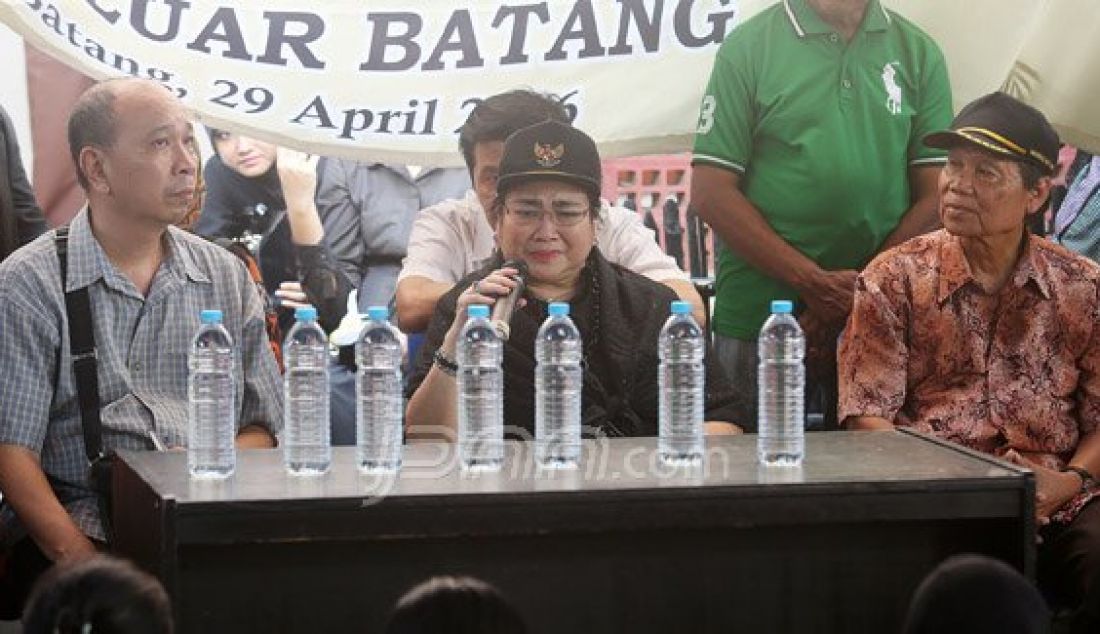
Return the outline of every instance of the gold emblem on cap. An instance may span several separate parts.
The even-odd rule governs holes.
[[[533,151],[536,161],[541,167],[550,168],[554,167],[560,164],[565,152],[564,144],[559,143],[558,145],[554,146],[547,144],[536,142]]]

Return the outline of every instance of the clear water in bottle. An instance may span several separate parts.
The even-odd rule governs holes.
[[[328,471],[331,463],[329,378],[328,373],[328,339],[317,321],[317,311],[313,306],[298,307],[295,312],[296,322],[287,335],[283,349],[285,365],[284,382],[284,457],[287,470],[292,474],[305,475],[319,475]]]
[[[792,313],[792,301],[778,300],[771,303],[771,315],[763,326],[758,339],[759,368],[758,373],[758,401],[759,415],[758,456],[761,464],[771,466],[801,466],[804,453],[804,408],[805,372],[804,368],[805,342],[801,328]]]
[[[402,454],[404,404],[402,389],[402,351],[398,332],[389,321],[389,309],[384,306],[370,306],[367,312],[367,319],[356,346],[357,375],[356,386],[357,420],[357,442],[356,459],[359,469],[365,473],[392,473],[400,469]]]
[[[689,466],[701,464],[704,450],[703,428],[705,375],[704,364],[705,341],[703,332],[691,315],[692,305],[687,301],[674,301],[671,305],[671,315],[663,327],[659,339],[659,432],[658,447],[660,458],[668,464]]]
[[[549,315],[540,328],[536,338],[536,408],[535,412],[536,456],[540,465],[546,468],[575,468],[579,464],[581,452],[581,401],[583,378],[581,365],[582,355],[582,337],[569,316],[569,303],[551,303],[548,309]]]
[[[484,305],[470,305],[467,310],[468,319],[457,344],[458,437],[460,462],[463,467],[470,470],[499,470],[503,463],[503,375],[502,371],[503,343],[489,320],[489,307]]]
[[[236,432],[235,380],[234,376],[235,356],[232,338],[222,324],[221,310],[203,310],[200,314],[201,325],[193,339],[189,355],[188,400],[188,466],[191,476],[197,478],[226,478],[234,473],[236,458],[234,443]]]

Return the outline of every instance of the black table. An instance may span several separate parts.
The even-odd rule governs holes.
[[[354,469],[354,448],[336,448],[331,473],[318,479],[286,476],[279,450],[241,452],[236,476],[223,482],[190,481],[184,453],[123,452],[115,478],[117,550],[159,576],[173,597],[179,626],[186,632],[378,632],[395,600],[412,585],[434,574],[470,574],[498,585],[526,616],[533,632],[896,632],[912,589],[935,564],[954,552],[982,552],[1004,559],[1031,576],[1034,570],[1033,479],[1029,471],[905,431],[808,434],[806,463],[801,470],[763,470],[756,465],[754,436],[709,438],[707,469],[671,471],[654,461],[655,439],[620,439],[589,443],[579,472],[545,472],[534,468],[529,445],[510,442],[502,472],[472,476],[458,470],[449,444],[406,446],[405,465],[398,478],[363,477]]]

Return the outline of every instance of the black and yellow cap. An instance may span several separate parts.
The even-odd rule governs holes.
[[[557,121],[548,120],[516,131],[505,140],[497,183],[497,192],[499,196],[518,183],[534,179],[553,179],[573,183],[598,196],[600,192],[602,171],[600,158],[595,142],[586,134],[573,126]]]
[[[1014,160],[1031,163],[1047,174],[1053,174],[1056,170],[1060,141],[1057,134],[1043,114],[1038,110],[1002,92],[995,92],[979,98],[963,108],[954,119],[949,129],[928,134],[922,139],[926,146],[944,149],[949,149],[963,143],[969,143]]]

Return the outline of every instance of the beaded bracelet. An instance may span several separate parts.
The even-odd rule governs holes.
[[[456,376],[458,370],[458,366],[456,362],[448,358],[442,350],[442,348],[437,348],[433,355],[433,362],[443,373],[449,376]]]

